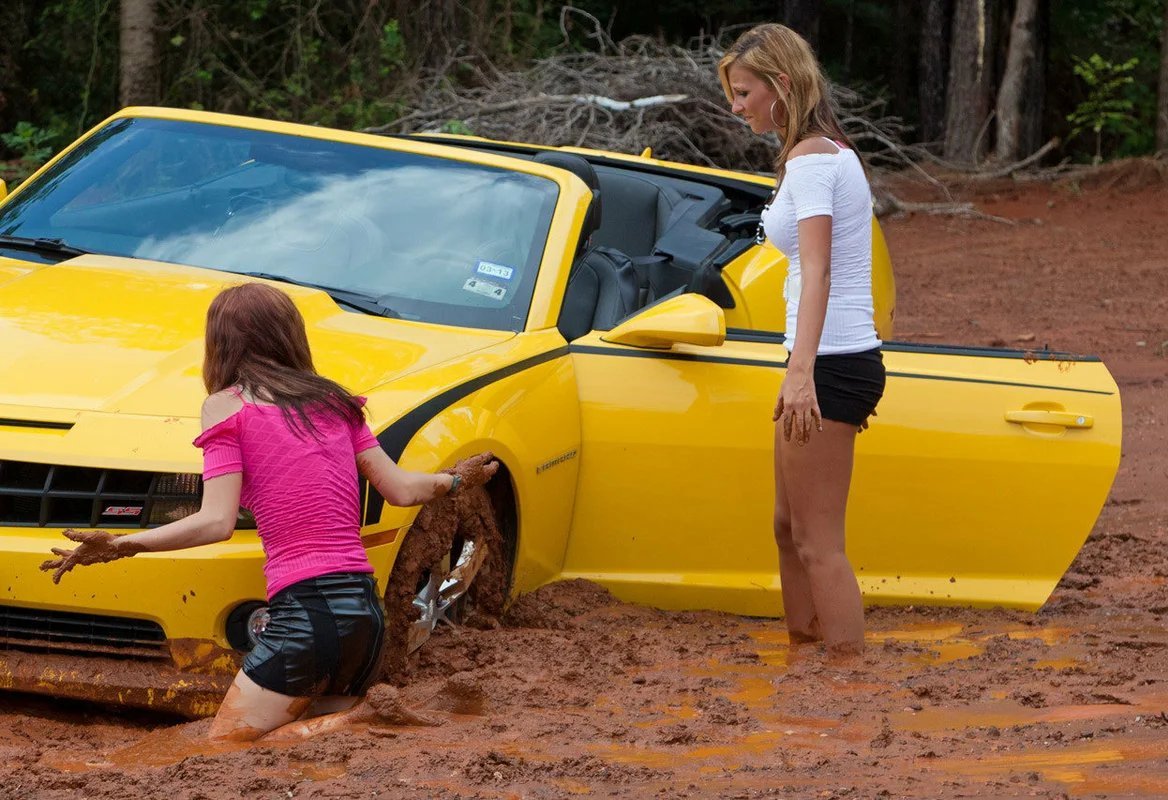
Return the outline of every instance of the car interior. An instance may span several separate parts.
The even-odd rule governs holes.
[[[593,200],[583,227],[576,256],[557,327],[569,342],[594,330],[610,330],[624,318],[664,298],[684,292],[699,292],[725,308],[734,306],[719,270],[753,245],[761,211],[769,193],[765,186],[715,179],[707,183],[688,180],[602,158],[586,159],[580,154],[434,136],[431,141],[486,150],[511,157],[527,158],[574,173],[592,189]]]

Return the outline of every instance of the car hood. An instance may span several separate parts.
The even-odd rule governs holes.
[[[0,257],[0,412],[0,418],[68,419],[72,412],[102,412],[170,417],[197,417],[205,393],[201,379],[205,313],[213,297],[224,288],[250,279],[224,272],[142,260],[88,255],[50,266]],[[511,338],[512,332],[471,330],[383,318],[342,310],[322,291],[276,283],[289,294],[304,315],[317,369],[357,394],[401,376]]]

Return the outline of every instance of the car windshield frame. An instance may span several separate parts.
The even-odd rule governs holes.
[[[212,122],[121,116],[100,127],[0,205],[0,235],[53,243],[57,250],[0,244],[0,254],[49,264],[71,257],[70,250],[177,264],[318,287],[336,297],[356,297],[370,301],[340,307],[389,316],[428,323],[495,330],[524,331],[561,190],[556,180],[519,169],[413,150],[395,141],[378,146]]]

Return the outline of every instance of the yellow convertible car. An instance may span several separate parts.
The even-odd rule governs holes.
[[[504,143],[466,137],[386,137],[192,111],[140,108],[118,112],[0,200],[0,688],[174,709],[193,716],[213,712],[263,607],[262,548],[247,514],[227,543],[139,557],[75,572],[57,587],[38,567],[67,527],[137,530],[188,514],[199,506],[201,455],[191,443],[199,431],[203,322],[208,303],[224,286],[269,280],[286,289],[303,312],[319,370],[369,399],[370,422],[385,450],[409,469],[436,470],[474,452],[491,449],[504,465],[491,488],[512,596],[564,577],[593,579],[627,600],[668,608],[705,608],[766,617],[782,613],[772,528],[772,406],[784,373],[784,255],[754,237],[773,179],[609,153]],[[1094,525],[1118,466],[1121,426],[1119,390],[1099,359],[1065,354],[900,343],[891,334],[895,288],[879,226],[874,237],[874,296],[890,381],[877,418],[859,440],[848,523],[848,550],[868,602],[998,605],[1034,610],[1045,601]],[[418,583],[411,647],[421,643],[466,587],[471,558],[465,545],[436,561]],[[363,538],[384,587],[418,509],[392,507],[365,487]]]

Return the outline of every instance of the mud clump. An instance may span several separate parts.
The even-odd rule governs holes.
[[[396,688],[384,684],[373,686],[366,697],[366,701],[375,716],[375,721],[387,725],[414,726],[435,726],[441,724],[441,720],[436,720],[407,707]]]
[[[410,528],[396,560],[385,591],[386,619],[386,645],[382,668],[383,680],[400,680],[405,669],[409,630],[420,614],[412,603],[422,577],[452,551],[456,538],[486,548],[486,559],[468,590],[468,600],[478,617],[495,618],[502,612],[507,592],[509,571],[499,519],[487,490],[476,486],[436,500],[422,507]]]
[[[574,579],[550,584],[520,598],[510,607],[502,622],[509,627],[554,630],[566,630],[574,627],[579,618],[594,610],[617,605],[621,603],[607,589],[584,579]]]
[[[425,703],[425,707],[429,709],[445,711],[455,714],[481,716],[485,713],[487,702],[487,695],[481,683],[471,675],[457,675],[447,680],[441,689]]]

